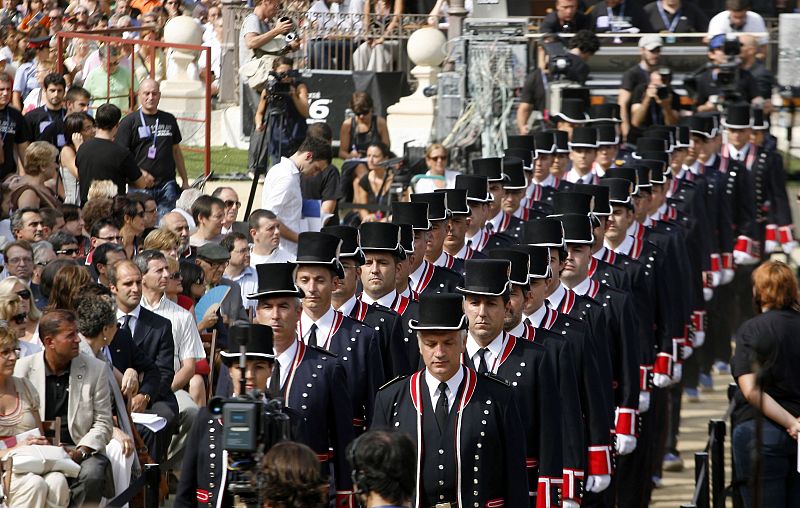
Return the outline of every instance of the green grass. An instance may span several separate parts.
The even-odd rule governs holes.
[[[228,174],[235,173],[247,173],[248,165],[248,154],[247,150],[242,150],[226,147],[211,147],[211,168],[217,177],[223,177]],[[184,157],[187,171],[190,181],[202,175],[204,167],[204,154],[199,152],[184,150]],[[336,167],[341,168],[342,160],[337,158],[332,161]]]

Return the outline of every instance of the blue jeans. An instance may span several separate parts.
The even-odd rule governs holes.
[[[160,219],[175,208],[176,201],[180,193],[180,188],[175,180],[170,180],[160,187],[156,187],[145,189],[145,192],[155,199],[157,205],[158,217]]]
[[[785,429],[764,417],[762,431],[762,508],[784,508],[800,506],[800,475],[797,471],[797,442],[789,436]],[[756,420],[751,420],[738,424],[732,431],[732,450],[737,479],[742,479],[741,495],[746,507],[753,506],[753,475],[756,431]]]

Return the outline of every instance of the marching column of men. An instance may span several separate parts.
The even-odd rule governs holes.
[[[353,505],[351,476],[344,459],[344,446],[366,428],[387,427],[410,434],[417,450],[415,507],[509,507],[646,506],[666,455],[675,454],[683,388],[694,388],[715,362],[729,360],[731,330],[749,314],[749,273],[764,256],[795,247],[782,162],[760,111],[734,104],[722,116],[699,113],[677,127],[654,126],[643,132],[634,151],[619,146],[619,109],[611,107],[588,114],[570,101],[558,125],[570,128],[510,138],[506,156],[472,160],[472,174],[456,176],[455,188],[413,195],[410,202],[392,203],[390,222],[363,223],[359,228],[337,226],[299,235],[296,262],[258,265],[256,321],[272,343],[252,354],[272,364],[264,391],[284,399],[297,432],[295,439],[312,447],[337,494],[337,506]],[[215,461],[195,458],[185,475],[201,500],[222,496],[222,483],[209,484],[207,467]],[[220,421],[204,417],[199,425],[218,426]]]

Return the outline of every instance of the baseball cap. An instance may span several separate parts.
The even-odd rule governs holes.
[[[722,33],[723,34],[718,34],[712,37],[709,42],[709,49],[713,50],[714,49],[722,48],[724,46],[726,39],[726,34]]]
[[[663,42],[662,38],[658,35],[654,34],[649,34],[642,36],[639,40],[638,45],[640,48],[644,48],[648,50],[652,50],[663,46]]]

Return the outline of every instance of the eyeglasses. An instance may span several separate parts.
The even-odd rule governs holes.
[[[122,236],[117,235],[119,236],[98,237],[97,238],[104,241],[111,242],[122,242],[123,240]]]
[[[22,290],[15,293],[22,299],[27,300],[31,298],[31,292],[28,290]]]
[[[61,255],[74,256],[79,252],[79,248],[73,248],[69,249],[65,249],[56,251],[56,254]]]
[[[178,272],[171,274],[170,277],[171,280],[178,280],[182,279],[182,276],[180,272]]]
[[[444,155],[440,155],[438,156],[429,156],[428,158],[431,160],[436,161],[440,161],[440,160],[444,161],[448,159],[448,157]]]
[[[17,358],[19,358],[21,354],[21,348],[9,348],[1,350],[0,351],[0,356],[7,358],[11,357],[12,355]]]
[[[32,263],[33,261],[32,257],[16,257],[8,259],[8,264],[13,264],[11,265],[19,264],[23,264]]]
[[[241,203],[240,201],[226,200],[224,203],[226,208],[237,207],[241,207]]]
[[[367,110],[363,111],[354,111],[355,116],[365,116],[371,113],[371,110]]]
[[[25,322],[28,316],[24,313],[18,313],[20,314],[16,314],[10,319],[16,324],[21,324]]]

